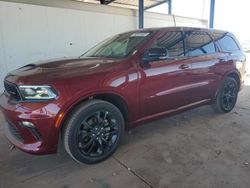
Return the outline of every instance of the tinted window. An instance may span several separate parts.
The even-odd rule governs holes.
[[[185,44],[185,51],[187,56],[196,56],[200,55],[211,54],[216,52],[216,49],[212,39],[208,34],[204,32],[194,31],[187,31],[189,32],[185,32],[185,40],[184,38]]]
[[[217,37],[217,40],[219,43],[223,51],[228,52],[233,52],[239,50],[239,47],[238,46],[232,37],[229,36],[224,34],[225,35],[220,36],[220,38],[217,34],[218,39]]]
[[[155,42],[152,47],[155,47],[166,48],[168,52],[168,57],[173,57],[184,56],[184,48],[182,32],[166,32],[166,33],[160,36]]]

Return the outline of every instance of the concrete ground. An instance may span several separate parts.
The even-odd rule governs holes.
[[[71,187],[92,188],[121,188],[160,187],[165,188],[169,187],[176,188],[250,188],[250,82],[248,82],[244,89],[240,93],[238,102],[235,109],[231,113],[225,114],[217,114],[208,106],[201,107],[175,116],[148,123],[132,130],[131,132],[126,134],[121,145],[113,156],[107,160],[97,165],[81,165],[74,162],[66,154],[60,153],[56,155],[42,156],[35,156],[23,153],[17,149],[11,152],[8,150],[8,141],[4,138],[2,124],[4,118],[0,114],[0,188],[10,187],[23,188],[31,187],[42,188],[46,187],[63,188]]]

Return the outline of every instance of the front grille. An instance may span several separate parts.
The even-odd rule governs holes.
[[[18,89],[16,85],[11,83],[7,81],[4,81],[4,87],[7,93],[13,98],[17,100],[21,100],[21,97],[18,91]]]
[[[10,123],[8,123],[8,127],[11,133],[18,141],[23,142],[24,141],[21,135],[19,130],[18,130],[16,126]]]

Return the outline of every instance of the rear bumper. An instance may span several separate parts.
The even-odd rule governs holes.
[[[22,151],[33,154],[47,154],[56,153],[57,149],[58,137],[58,131],[55,124],[59,110],[58,106],[52,103],[45,103],[47,102],[39,103],[16,103],[10,100],[7,95],[3,94],[0,98],[0,108],[4,115],[6,122],[4,125],[4,129],[5,135],[10,142]],[[20,123],[24,121],[30,122],[34,124],[34,128],[25,127]]]

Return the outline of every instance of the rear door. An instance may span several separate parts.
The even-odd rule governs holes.
[[[215,45],[212,37],[206,31],[196,30],[191,30],[189,31],[185,31],[184,44],[185,42],[185,52],[189,59],[191,65],[190,74],[193,76],[190,76],[192,84],[191,94],[190,99],[191,97],[192,102],[196,102],[206,100],[210,100],[213,96],[215,94],[220,77],[217,70],[219,70],[221,63],[226,60],[225,54],[219,52]]]

